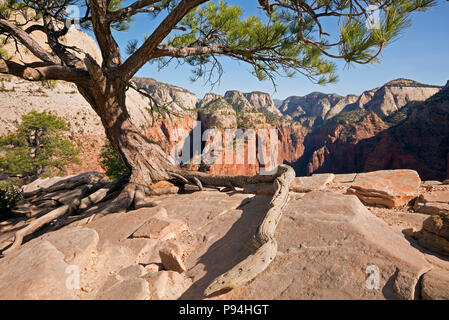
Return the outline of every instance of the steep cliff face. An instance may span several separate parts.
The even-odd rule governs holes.
[[[204,128],[230,129],[237,128],[237,113],[233,107],[226,100],[222,98],[218,98],[208,102],[204,107],[198,109],[199,113],[199,117]]]
[[[258,92],[244,93],[244,95],[249,102],[249,103],[255,107],[260,111],[264,111],[276,114],[280,116],[282,114],[276,106],[271,96],[267,93],[256,91]]]
[[[360,172],[361,170],[359,162],[360,155],[356,154],[357,145],[361,141],[375,136],[389,127],[376,114],[371,112],[362,116],[359,120],[348,119],[336,121],[320,127],[316,129],[309,135],[305,138],[304,143],[305,152],[303,156],[294,166],[298,173],[304,175],[315,173],[331,172],[335,173]]]
[[[298,123],[288,122],[284,120],[278,120],[272,123],[267,122],[266,113],[256,112],[265,109],[271,105],[272,100],[262,97],[267,94],[255,93],[249,94],[250,100],[259,104],[253,105],[238,90],[226,94],[224,98],[212,94],[206,95],[199,105],[198,113],[204,138],[208,140],[203,144],[204,150],[217,150],[217,143],[222,148],[214,162],[206,165],[194,165],[189,167],[193,169],[199,169],[216,174],[257,174],[260,169],[260,161],[263,157],[261,153],[265,151],[255,147],[260,144],[263,135],[268,134],[265,141],[266,151],[270,148],[270,141],[277,138],[277,163],[290,162],[299,158],[304,150],[302,142],[308,130]],[[213,139],[203,133],[208,129],[214,129],[218,130],[217,137]],[[239,138],[244,139],[240,134],[255,140],[239,140]],[[272,135],[272,129],[277,129],[277,137]],[[240,129],[240,133],[236,133],[235,129]],[[240,110],[249,110],[245,112]],[[250,132],[254,133],[253,137]]]
[[[273,100],[268,93],[260,92],[256,92],[244,93],[236,90],[232,90],[226,92],[224,96],[227,102],[233,106],[238,112],[247,113],[257,113],[272,114],[278,117],[283,115],[275,105]]]
[[[293,96],[286,99],[281,106],[280,109],[284,114],[291,115],[292,117],[299,118],[303,116],[310,117],[317,117],[324,120],[331,118],[339,113],[349,104],[353,103],[357,100],[357,96],[351,95],[344,97],[334,94],[326,94],[318,92],[314,92],[303,97],[297,96]]]
[[[447,176],[447,159],[449,151],[449,85],[446,85],[442,90],[424,102],[413,108],[408,118],[396,126],[390,128],[374,139],[361,145],[361,149],[366,149],[367,158],[364,167],[364,171],[375,170],[381,167],[386,169],[395,168],[408,168],[417,170],[420,175],[425,179],[429,179],[444,180]]]
[[[375,113],[381,116],[387,116],[399,110],[411,102],[422,102],[441,90],[441,86],[435,86],[422,84],[415,81],[404,79],[398,79],[389,82],[381,87],[363,92],[360,96],[350,95],[344,97],[336,94],[327,94],[315,92],[305,96],[293,96],[286,99],[279,109],[285,114],[290,115],[298,120],[302,118],[313,117],[324,120],[328,120],[336,116],[342,112],[347,112],[357,110],[364,110]]]
[[[381,116],[388,116],[399,110],[411,102],[421,102],[426,100],[441,90],[441,86],[426,85],[415,81],[404,79],[397,79],[387,83],[382,87],[364,92],[357,100],[354,104],[348,104],[342,111],[348,111],[360,109],[374,112]]]
[[[363,110],[355,111],[340,115],[338,121],[328,124],[317,129],[305,139],[305,152],[303,157],[294,164],[299,173],[308,174],[323,172],[345,173],[354,172],[363,172],[388,169],[407,168],[417,170],[423,180],[431,179],[442,180],[447,177],[447,160],[449,149],[449,88],[447,85],[444,89],[422,103],[407,104],[407,113],[397,112],[382,120],[376,113]],[[350,116],[355,114],[363,115],[358,119],[349,118],[346,122],[340,120],[345,115]]]
[[[166,106],[170,109],[178,112],[186,109],[189,110],[194,110],[198,102],[198,98],[192,93],[182,88],[175,86],[162,83],[150,78],[134,78],[133,80],[139,88],[143,88],[155,99],[157,103],[163,106]]]

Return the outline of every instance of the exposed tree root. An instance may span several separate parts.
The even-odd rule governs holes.
[[[13,245],[2,253],[5,256],[17,251],[21,246],[25,237],[31,234],[56,219],[60,219],[64,217],[67,217],[77,210],[87,208],[102,201],[109,193],[121,187],[127,181],[127,177],[123,176],[112,182],[88,196],[84,198],[77,198],[69,205],[64,205],[53,210],[35,220],[25,227],[19,230],[15,233]],[[74,180],[70,180],[69,186],[73,187],[81,185],[73,179]],[[83,179],[80,181],[86,182],[87,180]],[[60,184],[56,187],[60,190]],[[51,187],[52,191],[54,191],[55,187]],[[65,182],[64,185],[68,186]]]
[[[280,175],[279,170],[276,174],[272,175],[255,175],[251,176],[245,175],[234,176],[224,175],[214,175],[196,171],[178,170],[169,173],[172,178],[172,181],[175,181],[183,183],[191,183],[191,184],[203,187],[230,187],[228,188],[242,187],[248,184],[271,183]]]
[[[129,179],[125,174],[117,179],[108,184],[90,195],[82,199],[80,204],[78,208],[79,210],[86,209],[97,203],[98,203],[104,200],[108,195],[122,187]]]
[[[254,237],[254,243],[257,249],[255,253],[249,256],[230,270],[216,278],[204,291],[205,296],[209,296],[216,293],[230,290],[243,285],[255,278],[259,274],[264,271],[275,258],[277,251],[277,243],[274,238],[275,230],[280,219],[284,208],[288,202],[289,198],[289,187],[295,176],[294,170],[288,166],[283,165],[279,167],[277,176],[273,182],[275,189],[273,197],[270,203],[270,208],[262,222],[258,228]]]
[[[255,235],[254,241],[256,252],[227,272],[215,279],[213,283],[205,290],[205,294],[209,295],[225,289],[231,289],[243,285],[265,270],[274,259],[277,251],[277,244],[274,238],[274,233],[284,207],[287,203],[289,186],[295,175],[293,168],[281,164],[276,174],[269,176],[226,176],[212,175],[200,172],[179,170],[170,172],[171,181],[184,185],[188,183],[195,185],[202,191],[205,186],[212,187],[223,187],[230,188],[241,187],[245,185],[272,182],[276,190],[270,203],[270,208]],[[160,191],[154,190],[149,186],[138,184],[133,176],[130,178],[123,176],[99,189],[93,193],[83,198],[77,198],[69,205],[64,205],[55,209],[32,222],[28,225],[16,232],[13,244],[3,252],[5,256],[17,251],[21,246],[25,237],[33,233],[56,219],[58,226],[64,225],[64,221],[71,215],[75,213],[82,213],[80,218],[91,218],[97,215],[124,211],[133,206],[136,208],[145,206],[145,197],[154,194],[161,195]],[[108,202],[104,202],[117,192],[118,196]],[[92,213],[91,209],[99,205],[98,212]],[[102,208],[101,203],[107,203]],[[125,188],[119,191],[125,184]]]
[[[35,196],[39,194],[45,193],[49,193],[61,190],[68,189],[73,189],[81,185],[93,185],[97,183],[100,183],[104,176],[99,173],[86,172],[86,173],[78,175],[77,176],[65,179],[62,181],[58,182],[47,188],[42,188],[27,192],[26,191],[22,192],[24,197],[30,197]]]
[[[64,205],[55,209],[39,218],[35,220],[25,227],[21,229],[15,233],[14,244],[2,253],[4,256],[8,255],[16,251],[21,247],[24,237],[34,232],[39,229],[53,220],[65,215],[69,215],[72,211],[78,207],[81,202],[79,198],[75,199],[71,205]]]

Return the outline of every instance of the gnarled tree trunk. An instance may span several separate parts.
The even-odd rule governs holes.
[[[159,181],[172,179],[174,177],[169,173],[179,170],[178,166],[174,161],[156,142],[149,139],[138,129],[132,121],[126,107],[126,85],[119,79],[115,78],[113,79],[104,79],[102,83],[98,83],[93,87],[79,87],[80,91],[89,102],[100,118],[102,122],[107,137],[115,149],[120,155],[126,165],[130,169],[131,175],[130,183],[145,188]]]

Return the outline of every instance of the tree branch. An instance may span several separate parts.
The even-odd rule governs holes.
[[[160,0],[139,0],[126,7],[113,12],[108,12],[107,14],[107,18],[106,18],[109,23],[115,21],[119,21],[132,16],[138,13],[147,12],[151,12],[155,10],[155,8],[145,8],[145,7],[156,3],[162,1]]]
[[[12,23],[4,19],[0,19],[0,29],[11,34],[12,36],[16,38],[32,53],[38,58],[43,61],[56,64],[60,64],[62,62],[58,58],[52,55],[41,47],[39,43],[31,36],[25,31],[19,28]]]
[[[91,0],[90,4],[92,19],[92,24],[96,39],[101,50],[103,59],[103,65],[109,67],[113,67],[117,66],[121,64],[121,60],[120,51],[119,47],[112,35],[110,24],[106,17],[108,4],[106,0]]]
[[[182,0],[174,10],[170,12],[164,20],[148,38],[140,48],[124,62],[120,68],[120,72],[124,79],[125,80],[129,80],[143,65],[149,61],[154,50],[183,18],[190,10],[208,1],[209,0]]]
[[[0,73],[13,75],[24,79],[30,81],[55,80],[61,80],[76,83],[85,83],[90,81],[90,77],[88,72],[84,70],[53,64],[47,64],[41,63],[40,65],[35,63],[22,65],[11,61],[7,61],[3,59],[0,59]]]

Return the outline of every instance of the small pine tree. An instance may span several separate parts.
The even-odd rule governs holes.
[[[25,183],[32,181],[40,177],[48,176],[65,173],[65,166],[71,163],[81,163],[77,157],[79,151],[66,135],[68,128],[67,124],[61,119],[54,115],[45,112],[39,112],[33,111],[21,117],[22,121],[16,131],[4,137],[0,137],[0,173],[9,176],[13,176]]]

